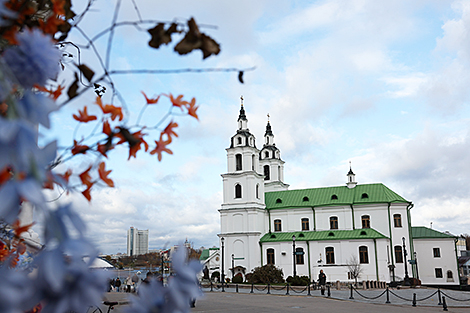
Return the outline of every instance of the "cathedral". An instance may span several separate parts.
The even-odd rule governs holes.
[[[268,119],[262,147],[257,148],[255,136],[249,130],[246,112],[242,102],[238,118],[238,127],[227,149],[227,172],[221,175],[223,179],[223,202],[220,209],[221,230],[219,237],[221,250],[220,269],[226,278],[238,273],[245,275],[261,265],[272,264],[283,270],[284,276],[308,276],[315,281],[321,269],[326,273],[328,281],[354,282],[354,276],[351,270],[352,264],[362,269],[358,281],[368,280],[373,281],[398,282],[410,278],[417,278],[425,285],[459,285],[457,253],[454,236],[428,228],[411,226],[411,211],[413,204],[381,183],[367,184],[358,184],[350,166],[345,185],[297,190],[289,190],[289,185],[284,182],[284,162],[281,158],[280,149],[276,146],[272,127]]]

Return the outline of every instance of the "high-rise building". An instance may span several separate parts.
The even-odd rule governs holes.
[[[139,230],[133,227],[128,230],[127,239],[127,255],[130,256],[139,255],[148,253],[148,230]]]

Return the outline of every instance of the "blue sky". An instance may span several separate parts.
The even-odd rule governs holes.
[[[60,201],[72,201],[89,225],[89,235],[104,253],[126,252],[126,230],[131,226],[149,230],[151,249],[171,245],[187,238],[195,247],[216,245],[220,228],[218,210],[222,201],[222,181],[220,175],[226,172],[226,149],[236,129],[241,94],[244,98],[249,127],[261,148],[268,112],[277,145],[285,162],[285,181],[293,189],[345,185],[350,160],[358,183],[383,183],[413,203],[412,225],[428,226],[455,234],[470,233],[470,195],[468,191],[470,164],[465,160],[470,147],[469,129],[470,69],[470,3],[463,1],[266,1],[136,1],[143,19],[184,21],[193,16],[199,24],[216,25],[217,29],[201,28],[221,44],[221,53],[204,61],[200,52],[181,57],[172,52],[172,46],[152,49],[147,46],[149,35],[129,27],[116,31],[110,67],[114,69],[146,68],[155,69],[196,67],[256,67],[255,71],[245,73],[245,84],[238,83],[236,73],[189,74],[115,77],[116,86],[124,96],[129,110],[129,126],[134,123],[143,104],[142,90],[149,96],[169,92],[198,100],[200,122],[188,117],[178,117],[178,139],[170,145],[175,155],[164,155],[161,163],[153,156],[138,153],[138,158],[127,162],[127,151],[115,150],[108,162],[116,188],[95,188],[91,205],[79,195],[63,196]],[[52,136],[58,138],[62,146],[70,145],[75,127],[71,113],[94,100],[92,92],[73,102],[55,116]],[[91,35],[109,25],[115,1],[100,0],[81,25]],[[124,1],[118,20],[137,20],[131,1]],[[152,124],[166,108],[156,107],[146,111],[145,121]],[[74,159],[65,165],[79,169],[95,158]],[[83,51],[83,62],[98,70],[98,63],[89,52]],[[75,138],[86,135],[87,128],[79,128]],[[96,43],[103,50],[107,37]],[[70,38],[79,43],[81,39],[75,32]],[[80,11],[81,1],[75,1],[74,10]]]

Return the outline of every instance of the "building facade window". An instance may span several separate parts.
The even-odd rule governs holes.
[[[237,139],[237,144],[240,145],[242,144],[242,139],[243,138],[239,137]]]
[[[394,249],[395,255],[395,259],[396,263],[403,263],[403,259],[402,248],[401,246],[395,246]]]
[[[270,248],[268,249],[267,250],[267,264],[271,264],[274,265],[275,263],[274,249]]]
[[[453,274],[451,270],[448,270],[447,273],[447,280],[448,282],[452,282],[454,281],[453,276]]]
[[[257,184],[256,187],[256,198],[259,199],[259,184]]]
[[[255,160],[255,155],[252,155],[252,169],[254,172],[255,168],[255,162],[256,158]]]
[[[269,165],[266,165],[262,168],[264,168],[264,176],[265,176],[264,180],[270,180],[270,169]]]
[[[303,263],[304,265],[304,252],[303,248],[296,248],[295,253],[296,251],[296,264],[302,265]]]
[[[326,263],[327,264],[335,264],[334,252],[334,248],[332,247],[327,247],[326,249],[325,247]]]
[[[330,229],[338,229],[338,218],[339,217],[334,216],[330,217]]]
[[[275,221],[274,219],[274,231],[278,232],[282,231],[281,222],[281,220],[280,219],[276,219]]]
[[[438,278],[443,278],[442,268],[435,268],[435,277]]]
[[[301,227],[302,231],[308,231],[309,229],[309,219],[307,218],[302,218],[301,221]]]
[[[242,198],[242,188],[240,184],[236,184],[235,187],[235,198]]]
[[[440,258],[441,256],[440,252],[440,248],[433,248],[433,254],[434,258]]]
[[[368,215],[364,215],[361,217],[362,223],[362,228],[370,228],[370,216]]]
[[[237,154],[235,155],[236,161],[236,169],[237,171],[242,170],[242,156],[241,154]]]
[[[402,227],[401,215],[399,214],[395,214],[393,215],[394,221],[394,227]]]
[[[367,264],[369,263],[368,258],[368,250],[367,246],[362,246],[360,247],[359,248],[359,259],[361,264]]]

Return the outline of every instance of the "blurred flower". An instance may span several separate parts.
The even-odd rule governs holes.
[[[0,268],[0,312],[5,313],[22,313],[30,308],[26,302],[26,300],[32,296],[33,292],[30,280],[28,278],[26,272],[20,270],[12,269],[7,266],[11,262],[5,261]]]
[[[59,69],[59,61],[61,56],[60,52],[54,45],[53,41],[39,30],[36,29],[31,31],[27,30],[17,34],[18,46],[11,47],[6,50],[3,57],[6,63],[10,68],[19,84],[26,88],[32,88],[35,84],[43,86],[48,79],[53,79],[57,76]]]
[[[10,180],[1,186],[0,191],[0,199],[2,204],[0,207],[0,219],[3,219],[6,223],[12,224],[16,220],[20,210],[20,205],[23,200],[26,200],[30,202],[37,208],[44,209],[45,201],[42,192],[42,187],[36,180],[29,178],[22,180]]]
[[[5,2],[9,1],[7,0],[0,0],[0,26],[6,26],[11,24],[8,18],[13,19],[14,19],[17,17],[17,13],[9,9],[5,6]]]
[[[18,116],[27,120],[33,124],[41,124],[48,128],[50,127],[49,116],[50,113],[58,109],[53,100],[48,97],[41,94],[36,94],[28,90],[23,96],[16,104],[16,112]]]

